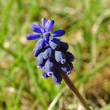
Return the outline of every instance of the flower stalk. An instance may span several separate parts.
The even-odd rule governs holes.
[[[64,80],[68,86],[72,91],[73,93],[77,98],[82,105],[85,109],[86,110],[91,110],[88,105],[87,105],[85,101],[76,88],[68,76],[61,71],[60,73]]]

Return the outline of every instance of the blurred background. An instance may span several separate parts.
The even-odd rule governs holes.
[[[36,68],[36,59],[32,53],[34,47],[37,40],[31,41],[26,41],[26,34],[33,33],[29,25],[38,21],[40,22],[41,18],[44,17],[48,20],[49,19],[55,20],[55,24],[52,31],[59,29],[65,29],[66,34],[59,38],[69,44],[69,51],[73,53],[75,57],[74,68],[72,72],[69,76],[81,94],[86,100],[89,106],[93,108],[93,110],[110,110],[110,1],[108,0],[0,0],[0,110],[80,110],[81,106],[76,98],[68,88],[63,80],[61,85],[55,85],[51,78],[47,79],[43,79],[41,74],[41,70]]]

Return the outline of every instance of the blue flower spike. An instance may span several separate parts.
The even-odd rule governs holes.
[[[53,80],[55,84],[61,84],[62,78],[61,73],[60,75],[60,70],[57,69],[60,68],[64,73],[68,75],[70,74],[72,69],[73,69],[73,62],[75,58],[74,57],[72,54],[73,53],[68,52],[68,47],[69,47],[67,43],[60,40],[54,37],[60,37],[64,35],[65,33],[66,32],[62,29],[57,30],[51,33],[49,31],[53,28],[54,24],[54,20],[49,19],[46,23],[46,18],[42,18],[41,21],[41,26],[38,22],[35,24],[31,24],[31,28],[34,33],[27,34],[26,38],[28,39],[26,40],[34,40],[39,38],[42,37],[42,38],[38,40],[33,50],[33,54],[37,59],[36,63],[38,68],[41,68],[42,72],[42,77],[47,79],[48,77],[52,77],[52,81]],[[52,38],[50,40],[50,36],[54,38]]]

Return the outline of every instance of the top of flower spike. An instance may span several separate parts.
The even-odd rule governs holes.
[[[44,18],[41,19],[42,27],[38,22],[35,24],[31,24],[31,28],[33,31],[34,32],[39,33],[37,34],[32,34],[34,33],[27,34],[26,38],[27,36],[27,40],[32,40],[37,39],[41,37],[42,37],[46,40],[48,41],[50,36],[55,37],[59,37],[65,34],[65,31],[63,29],[57,30],[53,32],[50,34],[50,32],[49,32],[52,28],[54,24],[54,20],[49,19],[46,24],[46,19]]]

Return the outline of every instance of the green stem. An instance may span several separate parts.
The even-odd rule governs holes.
[[[66,74],[61,71],[61,73],[60,71],[61,75],[70,89],[71,89],[73,93],[77,98],[81,104],[82,104],[85,109],[86,110],[91,110],[88,105],[87,105],[85,101],[76,88],[70,79]]]

